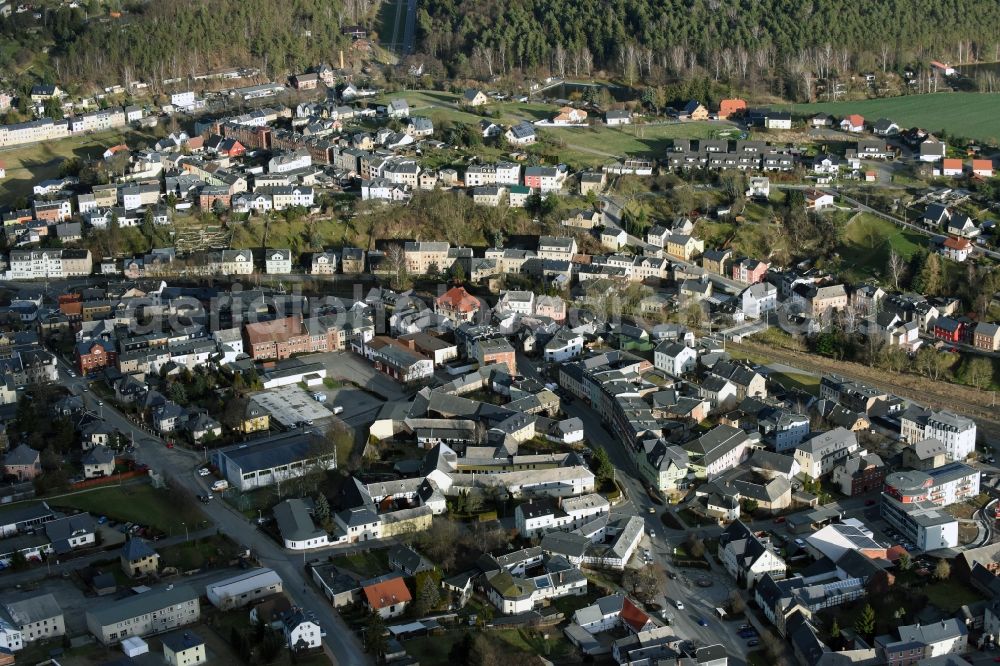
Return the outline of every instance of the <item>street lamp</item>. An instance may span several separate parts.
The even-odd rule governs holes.
[[[185,533],[185,541],[186,543],[189,539],[188,527],[186,523],[187,522],[182,522],[183,527],[184,525]]]

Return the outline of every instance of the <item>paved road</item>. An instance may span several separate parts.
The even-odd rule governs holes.
[[[604,204],[603,210],[605,221],[605,225],[614,229],[621,229],[621,222],[622,210],[625,204],[625,197],[606,194],[599,197]],[[738,293],[748,286],[721,275],[709,273],[708,278],[717,286],[730,293]],[[644,240],[631,234],[627,234],[629,245],[639,248],[651,254],[662,249],[649,244]],[[681,260],[674,257],[668,257],[671,263],[691,268],[696,267],[696,263]]]
[[[287,553],[269,537],[260,531],[243,515],[222,501],[214,501],[201,506],[216,528],[236,542],[250,547],[263,564],[272,568],[282,577],[286,593],[296,605],[314,611],[328,635],[324,638],[324,649],[332,663],[342,666],[369,664],[371,660],[365,655],[357,638],[325,599],[309,585],[304,568],[306,555]],[[142,429],[109,404],[99,405],[99,399],[91,393],[81,393],[89,410],[102,413],[107,423],[126,435],[134,437],[137,461],[149,465],[153,471],[177,482],[181,488],[192,496],[209,492],[204,478],[197,475],[195,470],[204,460],[196,453],[178,448],[168,449],[160,438]],[[68,367],[60,358],[61,384],[78,394],[88,382],[84,379],[68,375]]]

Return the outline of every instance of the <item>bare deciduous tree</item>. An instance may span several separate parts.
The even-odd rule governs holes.
[[[895,292],[900,290],[900,282],[906,274],[907,268],[907,263],[895,250],[891,250],[889,255],[887,268],[889,275],[892,280]]]

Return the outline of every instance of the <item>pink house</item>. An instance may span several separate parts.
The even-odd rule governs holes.
[[[753,284],[762,282],[769,268],[769,263],[749,258],[744,258],[734,264],[732,270],[732,279],[738,281],[748,284]]]
[[[555,296],[540,296],[536,298],[535,307],[535,314],[538,316],[544,316],[552,319],[557,323],[562,323],[566,317],[566,305],[562,298]]]
[[[3,463],[4,474],[14,476],[21,481],[31,480],[41,473],[40,456],[38,451],[25,444],[22,444],[8,453],[4,458],[4,465]]]

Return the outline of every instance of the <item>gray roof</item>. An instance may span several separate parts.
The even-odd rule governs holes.
[[[95,619],[100,626],[107,626],[172,606],[198,600],[200,594],[193,588],[186,583],[153,589],[124,599],[111,601],[87,612],[87,616]]]
[[[19,465],[17,466],[32,465],[38,463],[40,459],[39,452],[26,444],[22,444],[8,453],[3,459],[4,465]]]
[[[120,553],[121,557],[127,561],[132,562],[157,555],[156,551],[143,539],[136,537],[132,537],[125,542],[121,549]]]
[[[280,533],[285,540],[302,541],[322,536],[326,532],[316,527],[304,501],[300,499],[294,498],[280,503],[274,507],[273,511]]]
[[[204,640],[197,634],[191,631],[185,631],[171,634],[161,637],[161,641],[164,646],[176,653],[204,644]]]
[[[238,445],[219,452],[239,468],[244,473],[267,469],[314,457],[313,443],[317,438],[313,433],[296,431],[279,435],[247,445]]]
[[[898,631],[901,641],[908,642],[915,642],[925,644],[931,644],[953,639],[960,636],[967,635],[968,631],[964,624],[957,619],[952,618],[923,625],[919,624],[898,627]]]
[[[93,465],[97,464],[102,465],[115,462],[115,451],[105,446],[95,446],[83,456],[82,461],[85,465]]]
[[[62,616],[63,612],[55,598],[52,594],[44,594],[30,598],[4,603],[4,607],[15,625],[20,627],[56,617]]]

